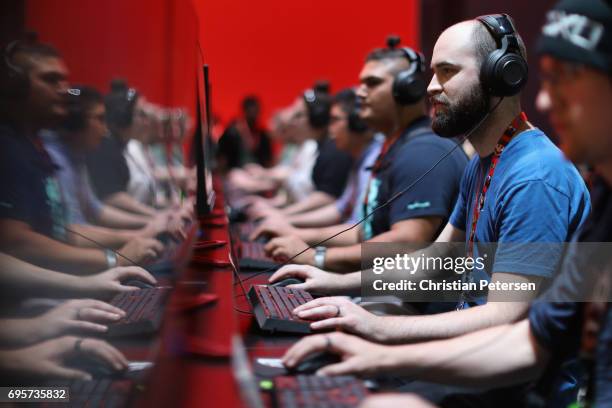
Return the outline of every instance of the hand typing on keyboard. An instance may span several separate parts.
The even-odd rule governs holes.
[[[276,271],[269,279],[270,283],[275,283],[285,279],[294,277],[306,281],[298,285],[291,285],[288,287],[305,290],[312,293],[323,294],[342,294],[346,286],[344,281],[348,275],[327,272],[313,266],[305,265],[290,264],[284,266]]]
[[[299,318],[309,320],[315,320],[311,325],[312,330],[321,330],[338,329],[356,334],[374,341],[382,342],[386,340],[384,337],[385,329],[383,317],[377,316],[367,311],[360,306],[355,304],[349,299],[345,297],[323,297],[311,301],[296,308],[294,312]]]
[[[94,357],[117,371],[126,370],[128,362],[121,352],[106,342],[101,340],[86,338],[84,339],[72,336],[66,336],[39,343],[33,346],[7,351],[0,351],[0,368],[4,372],[17,372],[21,375],[26,375],[30,378],[51,379],[68,379],[91,380],[92,375],[81,370],[69,367],[66,363],[71,360],[80,356]]]
[[[98,300],[85,299],[67,301],[34,318],[26,319],[7,319],[1,322],[3,329],[0,337],[3,343],[15,346],[32,344],[58,336],[76,332],[87,333],[105,333],[108,329],[107,324],[117,322],[125,316],[125,312],[119,308]]]
[[[157,281],[150,273],[139,267],[131,266],[119,267],[113,268],[95,275],[87,276],[80,278],[85,282],[83,286],[85,294],[98,298],[104,299],[108,299],[120,293],[138,290],[136,287],[126,285],[127,282],[136,280],[144,282],[151,285],[155,285]]]

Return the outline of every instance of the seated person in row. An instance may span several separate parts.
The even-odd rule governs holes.
[[[56,131],[45,131],[42,136],[44,145],[52,160],[59,167],[56,172],[63,198],[67,205],[67,217],[71,231],[75,231],[107,247],[119,248],[135,238],[153,238],[169,229],[179,238],[182,233],[182,219],[172,220],[171,213],[159,213],[154,217],[136,214],[119,209],[103,203],[93,193],[85,162],[86,155],[98,146],[107,133],[105,118],[105,108],[102,96],[93,88],[81,86],[71,88],[68,94],[67,117]],[[83,246],[90,246],[92,242],[83,242]],[[76,238],[82,240],[82,236]]]
[[[155,258],[163,249],[163,244],[152,238],[134,238],[120,248],[131,261],[117,256],[113,251],[80,247],[84,242],[69,230],[68,212],[57,177],[57,167],[45,149],[40,136],[40,130],[56,128],[68,116],[66,101],[68,89],[67,77],[68,71],[62,59],[52,47],[35,42],[16,42],[6,57],[27,83],[4,80],[2,86],[8,89],[7,93],[2,92],[2,104],[6,106],[2,111],[0,173],[2,177],[2,188],[0,192],[0,227],[2,231],[0,242],[3,251],[35,264],[57,270],[81,273],[89,273],[116,266]],[[165,230],[167,226],[163,225],[159,230]],[[141,227],[147,225],[143,220]]]
[[[143,98],[132,88],[128,88],[126,82],[119,80],[114,80],[111,85],[111,92],[105,97],[106,121],[110,134],[103,138],[98,147],[87,155],[86,162],[94,193],[102,202],[117,208],[140,215],[155,216],[158,212],[155,206],[156,188],[156,180],[148,165],[147,159],[142,153],[142,144],[137,142],[131,144],[132,148],[128,149],[130,141],[139,139],[144,140],[149,138],[152,127],[150,118],[144,108],[146,104]]]
[[[360,267],[363,241],[429,244],[436,238],[448,220],[457,199],[461,175],[467,163],[467,158],[459,146],[453,141],[438,137],[431,129],[430,120],[425,113],[425,88],[409,99],[399,99],[393,95],[392,89],[395,78],[405,72],[413,71],[416,76],[422,75],[422,62],[406,55],[401,49],[388,48],[375,50],[369,54],[360,75],[361,84],[356,91],[360,102],[360,116],[371,128],[384,134],[386,139],[381,152],[374,164],[362,200],[353,204],[359,211],[359,219],[363,218],[382,205],[373,215],[366,218],[363,223],[324,243],[317,257],[315,249],[309,249],[294,259],[296,263],[313,265],[330,270],[348,272]],[[283,236],[271,240],[266,248],[271,255],[288,260],[307,247],[303,240],[294,236]],[[349,228],[351,224],[342,224],[331,227],[300,231],[300,235],[312,244]],[[267,228],[264,223],[261,233],[273,233],[272,228]],[[383,206],[389,199],[407,190],[387,205]],[[434,165],[445,155],[449,155],[433,169]]]
[[[612,335],[612,310],[609,306],[610,293],[594,296],[580,292],[595,288],[610,288],[610,268],[592,270],[592,260],[575,250],[569,250],[559,277],[541,301],[532,305],[527,319],[447,340],[395,347],[377,346],[342,334],[331,340],[331,348],[343,356],[343,365],[324,369],[326,374],[369,373],[395,372],[415,378],[449,384],[495,388],[531,379],[539,379],[538,398],[530,398],[531,403],[538,401],[547,406],[570,406],[576,403],[576,395],[563,395],[563,381],[558,381],[565,371],[559,369],[567,361],[580,356],[585,372],[579,385],[581,389],[580,402],[586,406],[605,407],[611,402],[610,351]],[[598,175],[593,187],[594,209],[583,229],[574,236],[576,242],[610,242],[609,207],[609,190],[612,179],[609,169],[612,156],[609,147],[610,109],[612,105],[612,92],[610,74],[610,48],[612,8],[600,0],[564,1],[556,5],[545,26],[539,44],[541,71],[543,75],[542,88],[537,101],[539,108],[549,111],[560,137],[564,154],[577,163],[586,163],[594,167]],[[566,18],[577,18],[591,26],[597,25],[606,30],[593,47],[588,47],[577,37],[566,37],[556,28]],[[483,395],[462,395],[441,400],[440,406],[504,406],[502,399],[492,400],[490,392]],[[414,396],[397,394],[373,397],[363,404],[368,407],[394,407],[414,402]],[[304,342],[292,350],[286,358],[293,361],[315,349]],[[563,127],[555,120],[559,118],[567,118]],[[388,366],[378,358],[388,359],[392,363]],[[308,342],[317,343],[323,339],[310,338]],[[418,406],[433,406],[420,400]]]
[[[577,270],[562,262],[563,244],[581,230],[585,240],[609,241],[609,228],[598,222],[585,222],[590,209],[589,195],[577,171],[542,132],[532,127],[520,113],[519,96],[492,90],[479,73],[487,56],[499,46],[495,41],[499,26],[509,27],[510,19],[497,15],[459,23],[445,30],[436,42],[432,59],[433,77],[428,89],[435,107],[434,130],[448,136],[471,129],[470,139],[478,153],[464,174],[460,197],[450,222],[437,241],[442,242],[465,242],[469,252],[472,242],[521,243],[552,243],[545,252],[497,251],[489,273],[491,282],[519,283],[534,282],[540,287],[553,280],[560,265],[564,267],[545,298],[560,301],[580,289],[570,285],[582,281]],[[480,306],[473,298],[459,304],[460,310],[433,316],[410,316],[376,317],[344,299],[323,297],[299,308],[297,316],[324,320],[312,324],[313,328],[341,328],[380,343],[430,342],[405,346],[380,346],[343,334],[309,337],[295,345],[284,359],[289,367],[314,350],[328,347],[343,356],[344,362],[320,371],[329,374],[394,372],[413,378],[458,385],[490,387],[521,383],[538,377],[550,356],[548,350],[554,353],[553,369],[557,369],[576,345],[575,324],[583,315],[577,304],[551,304],[538,302],[531,307],[528,300],[504,302],[490,292],[488,302]],[[572,80],[558,81],[563,70],[547,60],[544,71],[558,79],[546,83],[559,86],[559,93],[550,93],[554,115],[575,111],[588,115],[571,118],[577,123],[589,123],[591,135],[583,140],[600,140],[610,126],[595,119],[606,117],[610,99],[599,92],[609,78],[587,68],[580,69]],[[327,273],[310,268],[288,267],[277,276],[298,275],[308,279],[301,287],[314,289],[318,284],[329,289],[348,290],[350,280],[360,281],[359,275],[346,275],[347,279],[338,285],[326,278]],[[480,211],[471,212],[470,205],[480,193],[482,185],[477,182],[496,156],[497,165]],[[543,49],[555,55],[567,47],[557,46],[568,41],[555,30],[545,31],[545,37],[557,44]],[[584,160],[594,159],[583,148],[572,151],[571,159]],[[571,12],[584,11],[577,2],[561,2]],[[418,270],[415,275],[403,274],[402,278],[417,281],[426,278]],[[562,371],[565,381],[557,382],[558,388],[568,390],[568,372]],[[506,391],[500,399],[488,400],[507,405],[512,403]],[[519,49],[509,51],[525,57],[524,47],[519,39]],[[590,164],[605,166],[601,154]],[[515,387],[510,397],[522,397]],[[592,216],[599,215],[597,202]],[[593,151],[606,151],[598,144]],[[595,9],[602,10],[602,1],[592,0],[600,4]],[[580,143],[572,137],[569,146]],[[489,107],[499,104],[493,114]],[[481,216],[473,223],[472,214]],[[333,279],[341,281],[343,277],[335,275]],[[498,141],[503,133],[510,136]]]
[[[334,142],[329,136],[328,130],[330,118],[331,98],[326,82],[308,90],[294,102],[292,122],[293,126],[292,131],[298,133],[295,137],[299,140],[311,139],[317,143],[316,159],[310,177],[315,191],[296,191],[295,193],[301,195],[292,203],[283,203],[284,207],[280,209],[281,213],[286,215],[295,214],[318,208],[334,202],[342,193],[346,184],[351,167],[351,158],[349,154],[338,150]],[[260,218],[267,215],[267,212],[277,212],[273,205],[279,204],[269,200],[260,199],[255,201],[247,210],[251,218]]]
[[[223,175],[235,168],[242,168],[252,163],[262,167],[269,167],[272,163],[273,159],[272,142],[268,133],[261,125],[260,120],[261,106],[260,101],[257,96],[249,95],[244,98],[241,104],[242,116],[231,122],[219,139],[217,147],[217,163],[218,169]]]
[[[255,239],[260,235],[297,235],[309,244],[314,244],[322,235],[315,229],[302,229],[293,227],[320,227],[333,225],[341,223],[352,224],[358,221],[360,212],[359,203],[363,202],[363,194],[369,178],[371,168],[380,152],[382,145],[382,136],[374,134],[358,116],[356,95],[354,90],[346,89],[336,94],[332,105],[329,132],[339,150],[348,152],[354,161],[349,178],[341,197],[334,202],[314,210],[286,216],[279,212],[272,215],[268,215],[263,223],[257,229],[251,238]]]
[[[291,105],[281,109],[273,115],[270,128],[271,137],[283,144],[278,163],[272,167],[266,168],[254,163],[248,163],[242,168],[234,168],[227,174],[228,186],[234,191],[239,191],[242,195],[255,194],[261,194],[278,189],[291,196],[290,191],[286,191],[287,184],[292,180],[304,178],[309,180],[315,158],[316,142],[299,140],[294,137],[292,122],[293,110]],[[308,152],[308,156],[304,158],[304,153],[299,153],[303,151]]]

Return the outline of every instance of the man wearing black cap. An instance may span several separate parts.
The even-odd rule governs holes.
[[[516,323],[494,327],[451,339],[403,346],[379,346],[342,333],[312,337],[288,353],[285,361],[295,361],[315,350],[327,348],[341,355],[344,362],[320,370],[322,374],[335,375],[377,373],[393,373],[440,383],[482,388],[500,387],[540,378],[539,397],[530,400],[531,405],[539,400],[539,406],[564,407],[612,407],[612,310],[609,306],[612,295],[609,260],[600,268],[589,268],[595,261],[585,253],[579,242],[612,242],[611,200],[612,170],[612,115],[612,5],[601,0],[566,0],[561,2],[548,14],[538,46],[543,80],[538,102],[539,108],[549,111],[550,117],[562,141],[562,148],[567,157],[578,163],[585,163],[593,167],[597,174],[593,183],[593,211],[584,226],[575,233],[558,276],[542,300],[531,305],[528,317]],[[486,395],[443,400],[441,405],[454,407],[503,406],[509,404],[510,399],[490,401]],[[409,403],[411,396],[388,396],[370,400],[367,407],[389,407]],[[566,367],[579,356],[581,363],[579,393],[568,382]]]

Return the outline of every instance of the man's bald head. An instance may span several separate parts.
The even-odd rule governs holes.
[[[451,26],[442,32],[436,43],[436,48],[443,47],[447,52],[446,48],[451,47],[455,54],[461,54],[465,56],[475,57],[476,66],[480,68],[490,53],[499,48],[500,46],[484,24],[477,20],[473,19],[460,22]],[[526,60],[527,56],[526,48],[524,42],[518,32],[513,33],[517,39],[521,56]],[[432,60],[432,67],[437,62]],[[442,54],[446,55],[449,53],[445,52]]]

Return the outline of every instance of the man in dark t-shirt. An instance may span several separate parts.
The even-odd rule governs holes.
[[[341,196],[347,183],[352,165],[352,157],[347,153],[337,148],[334,141],[330,139],[328,128],[330,121],[330,113],[332,101],[327,82],[322,82],[315,85],[314,89],[309,89],[297,98],[294,104],[292,119],[294,137],[298,140],[304,140],[309,139],[317,142],[317,156],[311,174],[314,190],[303,199],[288,205],[280,209],[275,208],[269,203],[258,201],[248,209],[249,216],[254,219],[268,217],[284,216],[302,213],[320,208],[333,202]]]
[[[91,182],[97,196],[103,201],[114,194],[126,191],[130,176],[126,160],[123,154],[125,146],[115,136],[107,135],[102,140],[96,150],[87,155],[86,162],[89,172],[93,175]]]
[[[612,118],[612,5],[602,0],[563,0],[549,13],[538,44],[543,85],[537,100],[538,107],[549,112],[550,119],[559,135],[563,152],[571,161],[591,165],[596,173],[592,183],[592,210],[586,222],[574,233],[552,285],[541,298],[531,304],[527,318],[449,339],[402,346],[383,346],[339,333],[310,338],[290,350],[284,361],[291,366],[312,352],[323,349],[332,350],[342,356],[341,364],[328,366],[319,373],[333,375],[398,373],[411,378],[452,385],[499,391],[476,395],[453,395],[440,402],[442,406],[459,407],[547,406],[552,407],[612,407],[612,263],[610,247],[612,239]],[[538,393],[521,402],[515,401],[521,395],[504,393],[500,387],[540,379]],[[405,405],[413,396],[395,396],[366,402],[367,407],[388,407]],[[577,388],[571,363],[575,364],[577,359],[580,367]]]
[[[268,132],[259,125],[260,107],[259,98],[253,95],[244,98],[242,102],[242,117],[233,121],[226,129],[219,140],[217,148],[217,162],[219,168],[223,173],[237,167],[242,167],[246,164],[251,163],[255,163],[264,167],[269,167],[272,163],[272,145]]]
[[[39,133],[43,129],[56,127],[67,114],[66,103],[68,70],[64,62],[55,49],[47,45],[36,42],[14,42],[10,54],[2,56],[22,75],[26,77],[27,85],[7,79],[0,70],[0,177],[1,181],[0,196],[0,250],[34,264],[65,271],[76,271],[80,273],[97,271],[124,263],[104,250],[77,247],[69,244],[70,238],[66,228],[66,212],[55,173],[56,168],[43,146]]]
[[[425,113],[425,93],[409,103],[400,103],[394,98],[392,88],[396,74],[415,66],[418,77],[422,62],[410,61],[400,49],[375,49],[367,58],[360,75],[361,84],[356,92],[361,104],[360,115],[372,128],[384,134],[386,139],[379,156],[372,168],[372,175],[365,192],[361,218],[400,193],[392,203],[379,209],[370,217],[366,218],[361,226],[345,232],[325,243],[326,247],[310,249],[294,259],[293,263],[311,265],[328,270],[345,272],[357,270],[361,265],[362,242],[369,241],[422,244],[434,241],[450,215],[455,204],[463,171],[467,163],[467,157],[455,142],[441,138],[433,133]],[[306,244],[297,237],[279,237],[271,240],[266,249],[275,256],[290,258],[305,248]],[[347,228],[341,224],[335,233]],[[430,168],[440,161],[435,169]]]

